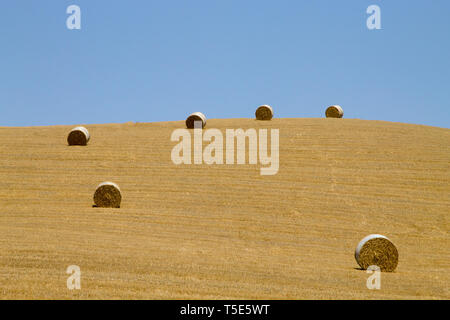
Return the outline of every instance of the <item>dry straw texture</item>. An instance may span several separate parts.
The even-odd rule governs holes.
[[[355,258],[362,269],[366,270],[370,266],[374,265],[379,267],[383,272],[392,272],[396,269],[398,262],[398,252],[394,244],[386,237],[381,235],[374,234],[366,237],[360,241],[355,251]]]
[[[192,129],[194,128],[195,121],[201,121],[202,123],[202,127],[203,129],[206,125],[206,118],[204,114],[200,112],[196,112],[189,115],[189,116],[186,120],[186,124],[187,128]]]
[[[274,176],[260,176],[260,165],[175,165],[169,156],[176,143],[169,139],[174,130],[185,127],[184,122],[88,125],[97,142],[74,150],[60,144],[74,126],[0,128],[0,299],[131,299],[217,299],[271,299],[450,299],[449,247],[450,241],[448,226],[450,201],[450,129],[392,122],[325,118],[281,119],[275,117],[270,121],[256,121],[253,114],[247,119],[208,119],[208,126],[220,129],[224,135],[227,128],[268,129],[268,154],[270,154],[270,129],[279,129],[280,171]],[[395,241],[401,259],[395,272],[385,274],[381,281],[381,290],[367,290],[366,283],[369,274],[360,270],[352,255],[359,240],[375,231]],[[122,190],[121,209],[92,208],[95,188],[102,181],[115,181]],[[68,290],[66,269],[71,263],[81,267],[81,290]]]
[[[69,145],[80,145],[84,146],[87,145],[87,144],[90,139],[90,135],[88,131],[85,127],[74,127],[70,132],[67,139]]]
[[[258,107],[255,113],[256,119],[259,120],[271,120],[273,117],[273,110],[271,106],[267,105],[263,105],[259,107]]]
[[[333,106],[328,107],[325,113],[326,117],[329,118],[342,118],[344,114],[344,112],[341,106],[337,105],[333,105]]]
[[[99,185],[96,190],[94,196],[94,202],[97,207],[119,208],[121,203],[121,192],[119,187],[115,183],[109,182],[104,182]]]

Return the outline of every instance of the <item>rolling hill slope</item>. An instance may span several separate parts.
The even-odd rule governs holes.
[[[134,123],[86,126],[93,137],[87,147],[68,147],[66,138],[71,126],[16,128],[0,128],[0,297],[4,299],[299,299],[449,299],[450,271],[450,129],[396,123],[347,119],[276,119],[266,122],[249,119],[208,119],[207,128],[218,128],[224,132],[228,128],[280,128],[280,165],[278,174],[264,177],[259,174],[260,165],[175,165],[171,160],[171,150],[177,144],[169,139],[173,130],[184,127],[184,121],[157,123]],[[367,290],[366,283],[369,274],[359,269],[353,255],[355,247],[362,238],[372,232],[387,235],[399,249],[399,264],[395,273],[382,273],[381,290]],[[121,188],[123,197],[121,209],[94,208],[92,199],[96,186],[102,181],[115,181]],[[81,290],[69,291],[66,286],[66,267],[77,264],[81,269]]]

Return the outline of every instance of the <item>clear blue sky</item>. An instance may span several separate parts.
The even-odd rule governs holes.
[[[0,126],[27,126],[65,124],[86,124],[136,121],[143,122],[182,120],[191,112],[202,111],[209,118],[234,118],[253,117],[257,105],[269,104],[274,107],[276,117],[323,117],[325,108],[332,104],[340,104],[344,109],[346,118],[394,121],[450,128],[450,0],[444,0],[383,0],[306,0],[279,1],[251,0],[165,0],[116,0],[44,0],[34,1],[2,1],[0,7]],[[80,6],[82,14],[81,30],[67,30],[66,25],[66,8],[73,3]],[[374,3],[381,7],[381,30],[367,30],[367,7]]]

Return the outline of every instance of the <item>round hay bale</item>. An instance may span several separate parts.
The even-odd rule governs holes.
[[[109,182],[104,182],[99,184],[95,192],[94,197],[94,202],[97,207],[118,208],[120,207],[122,197],[121,196],[121,192],[119,187],[115,183]]]
[[[365,270],[370,266],[374,265],[379,267],[382,272],[393,272],[396,268],[398,264],[398,252],[394,244],[385,236],[377,234],[372,234],[361,240],[355,250],[355,258],[360,267]]]
[[[334,105],[327,108],[325,114],[327,118],[342,118],[344,114],[344,112],[341,106],[337,105]]]
[[[259,120],[271,120],[273,117],[273,110],[271,106],[267,105],[263,105],[259,107],[258,107],[255,113],[256,119]]]
[[[75,145],[81,145],[83,146],[87,145],[87,144],[90,139],[90,135],[88,131],[85,127],[76,127],[71,130],[69,134],[67,139],[68,143],[70,146]]]
[[[195,122],[196,121],[201,121],[202,123],[202,127],[203,129],[206,125],[206,118],[204,114],[200,112],[195,112],[188,116],[188,117],[186,120],[186,124],[187,128],[192,129],[194,128]]]

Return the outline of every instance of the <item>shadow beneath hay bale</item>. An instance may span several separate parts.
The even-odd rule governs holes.
[[[93,206],[92,204],[92,208],[102,208],[94,204]],[[120,206],[116,207],[103,207],[106,208],[112,208],[113,209],[120,208]]]

